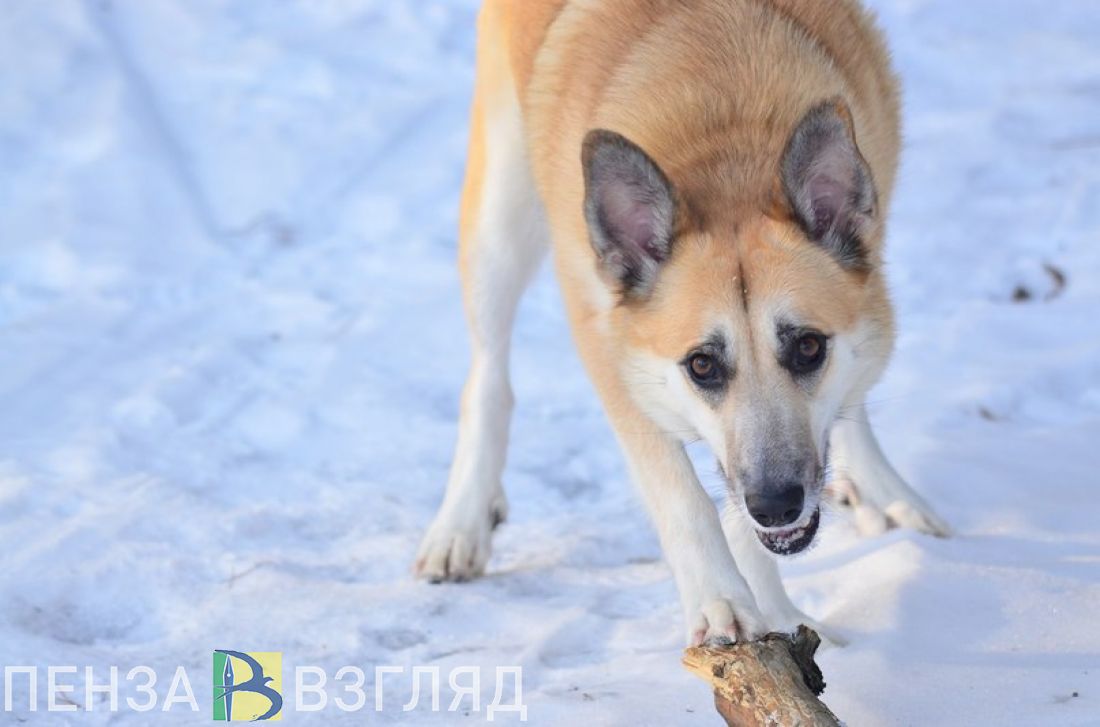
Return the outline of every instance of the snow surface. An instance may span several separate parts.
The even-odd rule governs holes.
[[[177,663],[189,668],[203,712],[54,714],[0,713],[0,720],[134,725],[206,721],[211,649],[283,650],[285,667],[358,665],[523,666],[530,723],[640,725],[715,724],[708,690],[677,665],[683,630],[673,583],[604,419],[572,349],[554,283],[545,270],[523,305],[514,354],[518,405],[506,482],[512,507],[485,580],[432,587],[412,580],[408,568],[446,480],[467,353],[456,274],[454,237],[473,55],[474,0],[302,0],[294,3],[8,0],[0,13],[0,350],[0,665],[96,665],[153,665],[166,681]],[[906,85],[907,143],[888,256],[901,333],[893,366],[873,397],[872,413],[887,452],[961,533],[947,542],[899,531],[866,540],[834,514],[813,551],[782,566],[799,607],[850,635],[851,645],[822,653],[827,702],[852,725],[1100,725],[1100,4],[1086,0],[876,0]],[[387,682],[385,714],[287,714],[287,722],[475,723],[485,716],[400,711],[412,688],[407,677]],[[1065,273],[1063,291],[1046,265]]]

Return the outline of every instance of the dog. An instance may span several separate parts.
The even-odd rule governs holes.
[[[473,360],[463,392],[456,451],[443,502],[420,547],[415,570],[430,581],[462,581],[482,574],[490,555],[492,531],[508,513],[502,480],[513,399],[509,381],[510,336],[519,297],[550,244],[574,339],[655,526],[682,598],[688,644],[727,642],[814,622],[796,609],[781,584],[775,557],[805,550],[817,533],[825,483],[885,522],[946,536],[948,525],[907,485],[883,455],[868,422],[863,399],[886,365],[894,342],[893,318],[883,273],[883,237],[899,154],[899,87],[883,40],[868,12],[852,0],[486,0],[479,13],[476,79],[460,219],[460,268]],[[723,519],[697,479],[684,444],[701,438],[712,449],[727,484],[731,506]]]

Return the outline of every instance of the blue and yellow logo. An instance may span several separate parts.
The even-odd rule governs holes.
[[[281,720],[282,700],[281,693],[282,683],[281,652],[241,652],[229,650],[214,650],[213,655],[213,721],[244,721]]]

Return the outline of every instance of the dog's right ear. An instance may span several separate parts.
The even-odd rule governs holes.
[[[629,298],[644,298],[653,288],[660,265],[669,256],[674,235],[675,197],[671,184],[656,163],[638,146],[621,135],[608,130],[596,129],[586,135],[582,151],[582,162],[585,179],[585,214],[592,244],[605,274],[620,285],[622,294]]]

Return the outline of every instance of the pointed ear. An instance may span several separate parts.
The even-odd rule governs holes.
[[[673,189],[663,172],[642,149],[621,135],[607,130],[598,129],[588,132],[583,143],[582,162],[585,179],[585,214],[593,247],[606,274],[620,284],[625,297],[644,298],[653,288],[660,265],[670,254],[674,234],[675,200]]]
[[[833,255],[842,266],[851,270],[865,270],[869,263],[864,239],[877,213],[877,196],[870,170],[857,147],[850,110],[842,100],[833,99],[810,110],[796,128],[784,152],[781,168],[782,185],[791,209],[807,236]]]

